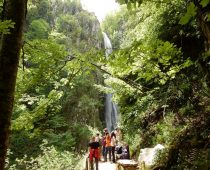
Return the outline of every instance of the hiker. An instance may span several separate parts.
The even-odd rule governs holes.
[[[99,135],[101,134],[97,133],[95,139],[95,141],[100,143],[100,139]]]
[[[96,142],[99,142],[99,162],[101,159],[101,142],[100,135],[101,134],[97,133],[95,139]]]
[[[105,160],[105,156],[106,146],[106,134],[108,131],[106,127],[103,131],[104,133],[103,137],[101,138],[102,152],[103,159]]]
[[[115,162],[115,154],[116,140],[116,134],[115,136],[114,130],[111,134],[111,140],[112,154],[112,160],[114,164]]]
[[[99,142],[95,141],[95,137],[94,135],[91,139],[91,141],[89,143],[89,159],[91,167],[91,170],[93,170],[93,158],[95,159],[96,169],[97,170],[98,170],[98,166],[99,154]]]
[[[116,152],[116,158],[118,158],[119,160],[121,153],[122,155],[122,146],[121,145],[117,145],[115,148]]]
[[[129,146],[128,145],[124,143],[122,147],[122,153],[120,155],[120,159],[130,159]]]
[[[111,142],[111,137],[109,133],[107,131],[106,134],[106,139],[105,152],[105,160],[104,160],[106,163],[107,159],[107,154],[109,154],[109,161],[111,161],[111,149],[112,151]]]

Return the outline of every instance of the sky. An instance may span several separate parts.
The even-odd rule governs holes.
[[[94,12],[95,14],[99,20],[101,22],[109,12],[114,11],[118,9],[119,9],[119,5],[114,1],[116,0],[81,0],[84,10],[85,9],[91,12]]]

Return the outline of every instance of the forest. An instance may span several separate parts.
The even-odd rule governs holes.
[[[103,129],[109,125],[107,119],[114,116],[108,116],[106,103],[108,94],[111,94],[113,103],[117,105],[118,117],[109,130],[113,130],[117,127],[121,129],[123,141],[129,145],[131,158],[137,162],[142,148],[151,148],[158,144],[164,145],[165,149],[158,152],[155,158],[155,164],[162,170],[208,170],[210,166],[210,12],[210,0],[116,0],[120,5],[120,9],[115,12],[109,13],[103,21],[99,22],[95,14],[84,9],[80,0],[0,0],[0,123],[0,170],[6,169],[11,170],[84,170],[84,159],[88,150],[88,144],[90,137],[98,133],[102,134]],[[107,48],[104,33],[113,45]]]

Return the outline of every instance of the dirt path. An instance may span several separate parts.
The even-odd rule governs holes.
[[[108,162],[99,162],[99,170],[116,170],[116,164]]]

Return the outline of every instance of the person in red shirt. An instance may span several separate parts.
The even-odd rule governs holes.
[[[96,170],[98,170],[98,166],[99,154],[99,142],[97,141],[95,141],[95,137],[94,135],[89,143],[89,159],[91,167],[91,170],[93,170],[93,157],[95,160],[96,166]]]
[[[99,142],[99,162],[101,159],[101,142],[100,135],[101,134],[97,133],[95,139],[96,142]]]

